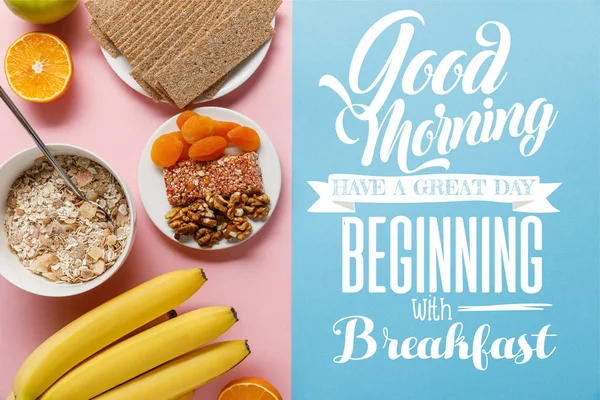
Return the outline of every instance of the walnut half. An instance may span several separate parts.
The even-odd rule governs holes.
[[[248,200],[248,196],[246,194],[242,194],[239,192],[235,192],[237,193],[232,194],[228,202],[226,215],[228,219],[233,221],[235,218],[242,217],[244,213],[243,207],[247,200]]]
[[[205,195],[205,199],[207,204],[213,209],[218,212],[222,214],[226,214],[228,207],[228,201],[223,198],[223,197],[219,195],[215,195],[209,191]]]
[[[266,218],[268,216],[270,209],[270,198],[265,194],[261,195],[253,195],[252,197],[248,198],[243,207],[244,212],[250,219],[255,220]]]
[[[221,241],[223,237],[221,231],[204,227],[202,227],[195,233],[194,237],[197,243],[202,247],[212,248],[216,244],[217,244]]]
[[[181,210],[183,214],[183,220],[186,222],[191,222],[211,228],[217,228],[217,223],[214,212],[204,200],[197,200],[188,207]]]
[[[222,233],[223,237],[229,241],[236,240],[241,241],[247,238],[251,234],[252,230],[252,226],[248,220],[244,217],[237,217],[232,220],[224,222],[220,229]]]
[[[175,231],[175,232],[174,236],[176,240],[178,240],[183,236],[193,236],[200,228],[199,226],[193,223],[182,223]]]

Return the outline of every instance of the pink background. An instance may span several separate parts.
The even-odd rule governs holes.
[[[0,277],[0,399],[10,393],[12,380],[22,361],[46,338],[72,320],[112,297],[162,273],[176,269],[203,267],[210,280],[197,294],[178,309],[180,313],[207,305],[232,305],[239,312],[240,320],[224,337],[231,339],[248,339],[252,348],[252,355],[232,372],[198,391],[195,398],[214,399],[229,380],[247,375],[260,376],[275,385],[286,400],[291,397],[291,81],[291,1],[285,1],[277,15],[277,31],[266,59],[250,80],[231,94],[210,104],[233,109],[250,117],[268,133],[278,151],[282,166],[283,184],[280,201],[269,223],[251,240],[227,251],[202,252],[180,246],[162,235],[154,226],[143,209],[137,190],[137,171],[138,161],[148,137],[166,120],[179,112],[170,106],[156,104],[129,88],[112,72],[86,28],[90,18],[82,4],[65,20],[50,26],[34,26],[12,15],[4,5],[0,5],[0,51],[2,58],[10,44],[24,33],[37,30],[54,33],[66,42],[72,53],[75,71],[72,85],[64,97],[51,104],[30,104],[17,98],[7,88],[3,73],[0,82],[46,143],[70,143],[89,149],[108,161],[125,179],[135,194],[139,213],[136,240],[128,262],[110,280],[91,292],[70,298],[56,299],[39,297],[19,290]],[[33,142],[7,109],[0,105],[1,138],[0,163],[20,150],[33,146]]]

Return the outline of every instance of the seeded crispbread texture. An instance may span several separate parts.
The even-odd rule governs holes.
[[[147,80],[144,79],[143,73],[165,54],[170,48],[173,45],[181,38],[185,31],[205,19],[205,15],[213,8],[198,8],[190,17],[186,24],[181,24],[173,30],[169,36],[162,41],[158,40],[151,46],[147,48],[145,53],[139,56],[139,60],[140,60],[130,74],[141,86],[147,85],[152,87],[151,83]],[[150,96],[157,102],[166,96],[162,96]],[[154,93],[160,93],[159,90],[155,89]],[[165,99],[169,100],[168,95]]]
[[[89,25],[87,29],[98,42],[103,49],[105,49],[114,59],[120,55],[120,51],[116,47],[109,37],[104,34],[96,22],[92,21],[90,25]]]
[[[159,101],[155,100],[156,99],[163,99],[169,102],[170,104],[175,105],[175,104],[170,98],[166,97],[164,97],[161,93],[157,92],[154,88],[145,82],[145,81],[142,80],[138,82],[138,83],[151,98],[157,102]]]
[[[177,3],[172,0],[160,0],[158,4],[155,5],[153,9],[147,11],[145,15],[141,18],[139,22],[132,26],[129,32],[128,32],[118,39],[115,43],[125,55],[127,48],[123,45],[129,41],[136,41],[146,35],[150,30],[154,29],[156,23],[173,4]]]
[[[184,3],[182,8],[177,9],[160,27],[156,28],[157,30],[153,37],[141,45],[129,52],[129,57],[133,65],[137,66],[139,62],[143,59],[172,34],[186,26],[195,18],[199,17],[202,7],[200,6],[204,3],[196,0],[189,0]]]
[[[280,0],[263,0],[261,1],[248,1],[215,29],[187,49],[157,75],[158,81],[178,107],[183,108],[204,92],[222,77],[250,55],[273,36],[274,31],[269,22],[277,8],[281,4]]]
[[[217,26],[240,6],[239,0],[224,0],[217,3],[213,11],[189,26],[187,30],[182,34],[177,36],[173,45],[162,54],[147,71],[142,74],[143,79],[146,81],[159,92],[164,92],[155,75],[168,65],[176,57],[189,46],[201,38]],[[245,0],[242,5],[249,0]]]
[[[201,95],[207,99],[211,99],[217,94],[221,87],[229,77],[232,71],[228,71],[225,75],[221,77],[210,87]],[[263,3],[267,10],[269,10],[269,21],[270,21],[281,4],[281,0],[273,0],[265,1],[263,0]],[[153,82],[153,86],[157,91],[162,92],[161,87],[157,82]],[[192,41],[192,43],[200,39],[204,35],[198,34]],[[249,0],[252,1],[262,1],[260,0]],[[160,71],[156,71],[155,74]]]
[[[125,1],[123,0],[88,0],[85,4],[93,19],[99,23],[104,22],[111,17],[114,13]],[[100,24],[101,28],[103,26]]]
[[[232,72],[228,72],[225,76],[222,77],[204,92],[202,95],[208,99],[212,99],[218,92],[222,86],[229,77],[231,73]]]
[[[113,27],[114,33],[106,31],[107,34],[119,49],[124,38],[128,37],[133,32],[157,9],[162,0],[144,0],[144,3],[142,7],[137,9],[137,11],[127,15],[129,16]]]
[[[129,54],[139,46],[144,46],[161,33],[160,28],[170,20],[174,14],[180,10],[184,6],[184,2],[171,0],[167,2],[163,9],[156,13],[141,26],[139,28],[140,34],[134,34],[127,37],[125,39],[120,46],[124,54]]]
[[[172,33],[169,29],[174,18],[173,17],[182,13],[187,5],[187,2],[180,2],[176,8],[171,10],[167,15],[167,17],[163,20],[153,29],[151,38],[144,38],[134,43],[128,51],[133,57],[129,60],[134,68],[143,60],[152,49],[156,47],[158,43],[162,41]]]
[[[178,107],[184,108],[219,79],[225,73],[251,54],[273,36],[274,32],[269,24],[254,24],[241,13],[230,21],[238,29],[216,29],[214,34],[209,35],[198,43],[189,51],[185,52],[159,74],[158,78],[161,85]],[[243,19],[248,22],[243,33],[241,25],[236,22]]]
[[[196,36],[207,32],[227,15],[228,11],[233,8],[238,0],[217,0],[210,9],[205,11],[202,17],[192,21],[187,28],[183,27],[175,33],[168,42],[163,43],[159,49],[152,53],[157,56],[150,59],[146,64],[154,63],[150,69],[141,75],[143,79],[165,98],[170,99],[168,95],[160,85],[155,77],[155,71],[158,72],[184,50]],[[171,47],[167,47],[169,43],[173,43]],[[160,51],[165,48],[167,51]],[[173,100],[168,101],[173,102]]]
[[[126,21],[134,15],[142,10],[148,4],[142,0],[128,0],[126,1],[122,1],[121,5],[117,8],[113,9],[113,13],[111,17],[100,25],[103,29],[107,36],[112,38]]]
[[[175,55],[179,54],[179,52],[194,36],[188,32],[198,32],[202,27],[219,9],[226,0],[216,0],[209,3],[205,3],[205,7],[201,10],[201,15],[191,20],[191,23],[187,26],[181,26],[174,30],[161,41],[156,47],[147,49],[144,54],[140,56],[141,61],[137,64],[132,73],[133,76],[138,75],[144,79],[146,74],[156,63],[165,58],[172,60]],[[147,78],[153,78],[153,75],[148,75]]]

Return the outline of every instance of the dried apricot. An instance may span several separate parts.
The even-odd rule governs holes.
[[[254,151],[260,146],[260,140],[259,136],[255,130],[251,128],[243,126],[240,126],[230,131],[227,135],[232,143],[247,152]]]
[[[204,116],[197,115],[192,117],[185,122],[181,130],[184,140],[190,144],[193,144],[198,141],[212,135],[214,131],[214,122],[211,118]]]
[[[179,129],[181,130],[186,121],[191,118],[198,115],[198,114],[193,111],[192,111],[186,110],[188,111],[185,111],[179,115],[176,122]]]
[[[227,137],[227,133],[236,128],[240,126],[239,124],[233,122],[215,121],[214,122],[215,126],[214,130],[213,135],[222,137],[228,141],[229,141],[229,138]]]
[[[209,161],[214,160],[218,158],[222,155],[224,151],[227,146],[227,141],[219,136],[211,136],[200,140],[192,145],[189,151],[189,155],[191,159],[198,161]]]
[[[175,131],[177,132],[173,132],[170,134],[175,136],[180,140],[183,145],[183,149],[178,161],[181,161],[189,159],[189,149],[191,145],[185,141],[180,131]]]
[[[183,151],[183,144],[174,134],[166,134],[157,138],[154,142],[151,151],[151,158],[155,165],[162,168],[166,168],[172,166],[177,162]]]

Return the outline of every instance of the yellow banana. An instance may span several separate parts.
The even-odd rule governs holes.
[[[154,368],[189,352],[219,337],[238,321],[235,311],[230,307],[209,307],[193,311],[164,322],[133,337],[108,348],[96,354],[70,371],[61,378],[42,395],[38,400],[67,400],[90,399]]]
[[[7,399],[8,400],[15,400],[14,394],[12,393],[10,393]],[[179,398],[178,400],[180,400]]]
[[[229,341],[214,344],[207,346],[172,361],[146,373],[97,397],[93,400],[130,400],[134,399],[155,400],[173,399],[201,386],[225,373],[243,361],[250,353],[247,341]]]
[[[13,391],[16,400],[34,400],[39,396],[64,374],[79,363],[120,338],[177,306],[193,295],[207,281],[202,269],[191,269],[172,272],[162,275],[126,292],[85,314],[56,333],[39,346],[25,361],[17,373],[13,385]]]
[[[149,322],[124,336],[112,344],[113,345],[125,340],[138,334],[139,333],[151,328],[160,324],[176,317],[178,313],[174,310],[170,310],[170,311]]]
[[[191,400],[193,397],[195,393],[195,389],[194,391],[189,392],[181,396],[176,398],[176,400]]]

